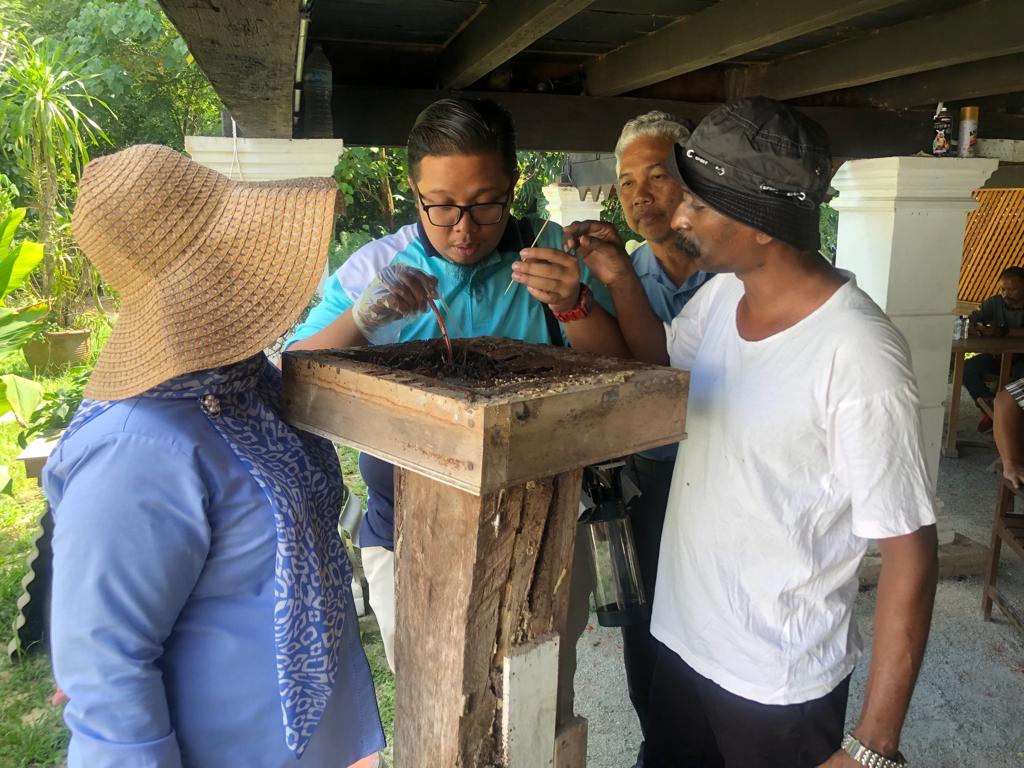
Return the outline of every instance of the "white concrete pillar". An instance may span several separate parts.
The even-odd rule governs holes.
[[[957,288],[967,213],[978,205],[971,195],[999,165],[996,160],[917,157],[892,157],[849,161],[838,170],[831,184],[841,193],[831,204],[839,213],[836,266],[855,273],[858,284],[885,310],[908,340],[920,392],[922,425],[932,485],[937,480]]]
[[[564,226],[575,221],[589,220],[599,220],[603,205],[603,201],[593,199],[591,193],[587,193],[587,198],[582,201],[576,187],[568,185],[550,184],[541,189],[547,201],[549,217],[551,221]]]

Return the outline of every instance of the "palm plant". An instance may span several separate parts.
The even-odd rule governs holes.
[[[104,102],[90,95],[87,89],[88,78],[78,74],[81,64],[68,55],[61,46],[38,40],[31,41],[20,33],[0,32],[0,140],[10,148],[16,163],[31,191],[33,208],[37,211],[37,238],[44,246],[44,264],[39,281],[40,292],[48,298],[55,279],[55,258],[51,237],[59,206],[67,207],[66,193],[89,158],[89,149],[109,140],[101,128],[87,113],[93,110],[110,110]]]

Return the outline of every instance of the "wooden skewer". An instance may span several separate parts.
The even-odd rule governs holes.
[[[537,233],[533,242],[530,247],[531,248],[535,247],[540,237],[550,220],[544,220],[543,225]],[[511,279],[503,294],[505,295],[515,282],[515,281]]]
[[[453,349],[447,328],[444,320],[433,299],[427,296],[427,301],[430,308],[433,312],[438,322],[443,335],[443,339],[446,349],[448,362],[450,365],[454,364],[454,358]]]

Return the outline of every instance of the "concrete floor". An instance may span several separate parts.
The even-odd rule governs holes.
[[[996,609],[992,623],[980,619],[981,583],[980,577],[940,581],[928,651],[904,730],[902,748],[910,763],[921,768],[1020,768],[1024,767],[1024,640]],[[638,725],[628,699],[621,661],[621,642],[618,631],[599,627],[595,616],[578,644],[579,664],[576,682],[578,712],[590,720],[588,768],[631,768],[641,739]],[[956,532],[988,545],[998,477],[987,470],[996,455],[994,448],[962,448],[960,459],[941,459],[938,493],[954,520]],[[865,655],[854,674],[848,711],[850,723],[856,721],[863,695],[872,631],[875,591],[862,590],[855,610],[866,644]],[[1003,553],[999,585],[1024,604],[1024,562]],[[968,404],[964,404],[958,430],[964,437],[979,439],[975,427],[979,414]]]

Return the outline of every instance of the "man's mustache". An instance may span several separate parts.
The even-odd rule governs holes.
[[[677,248],[691,258],[696,259],[700,257],[701,253],[698,245],[691,240],[683,232],[676,232],[674,237]]]

